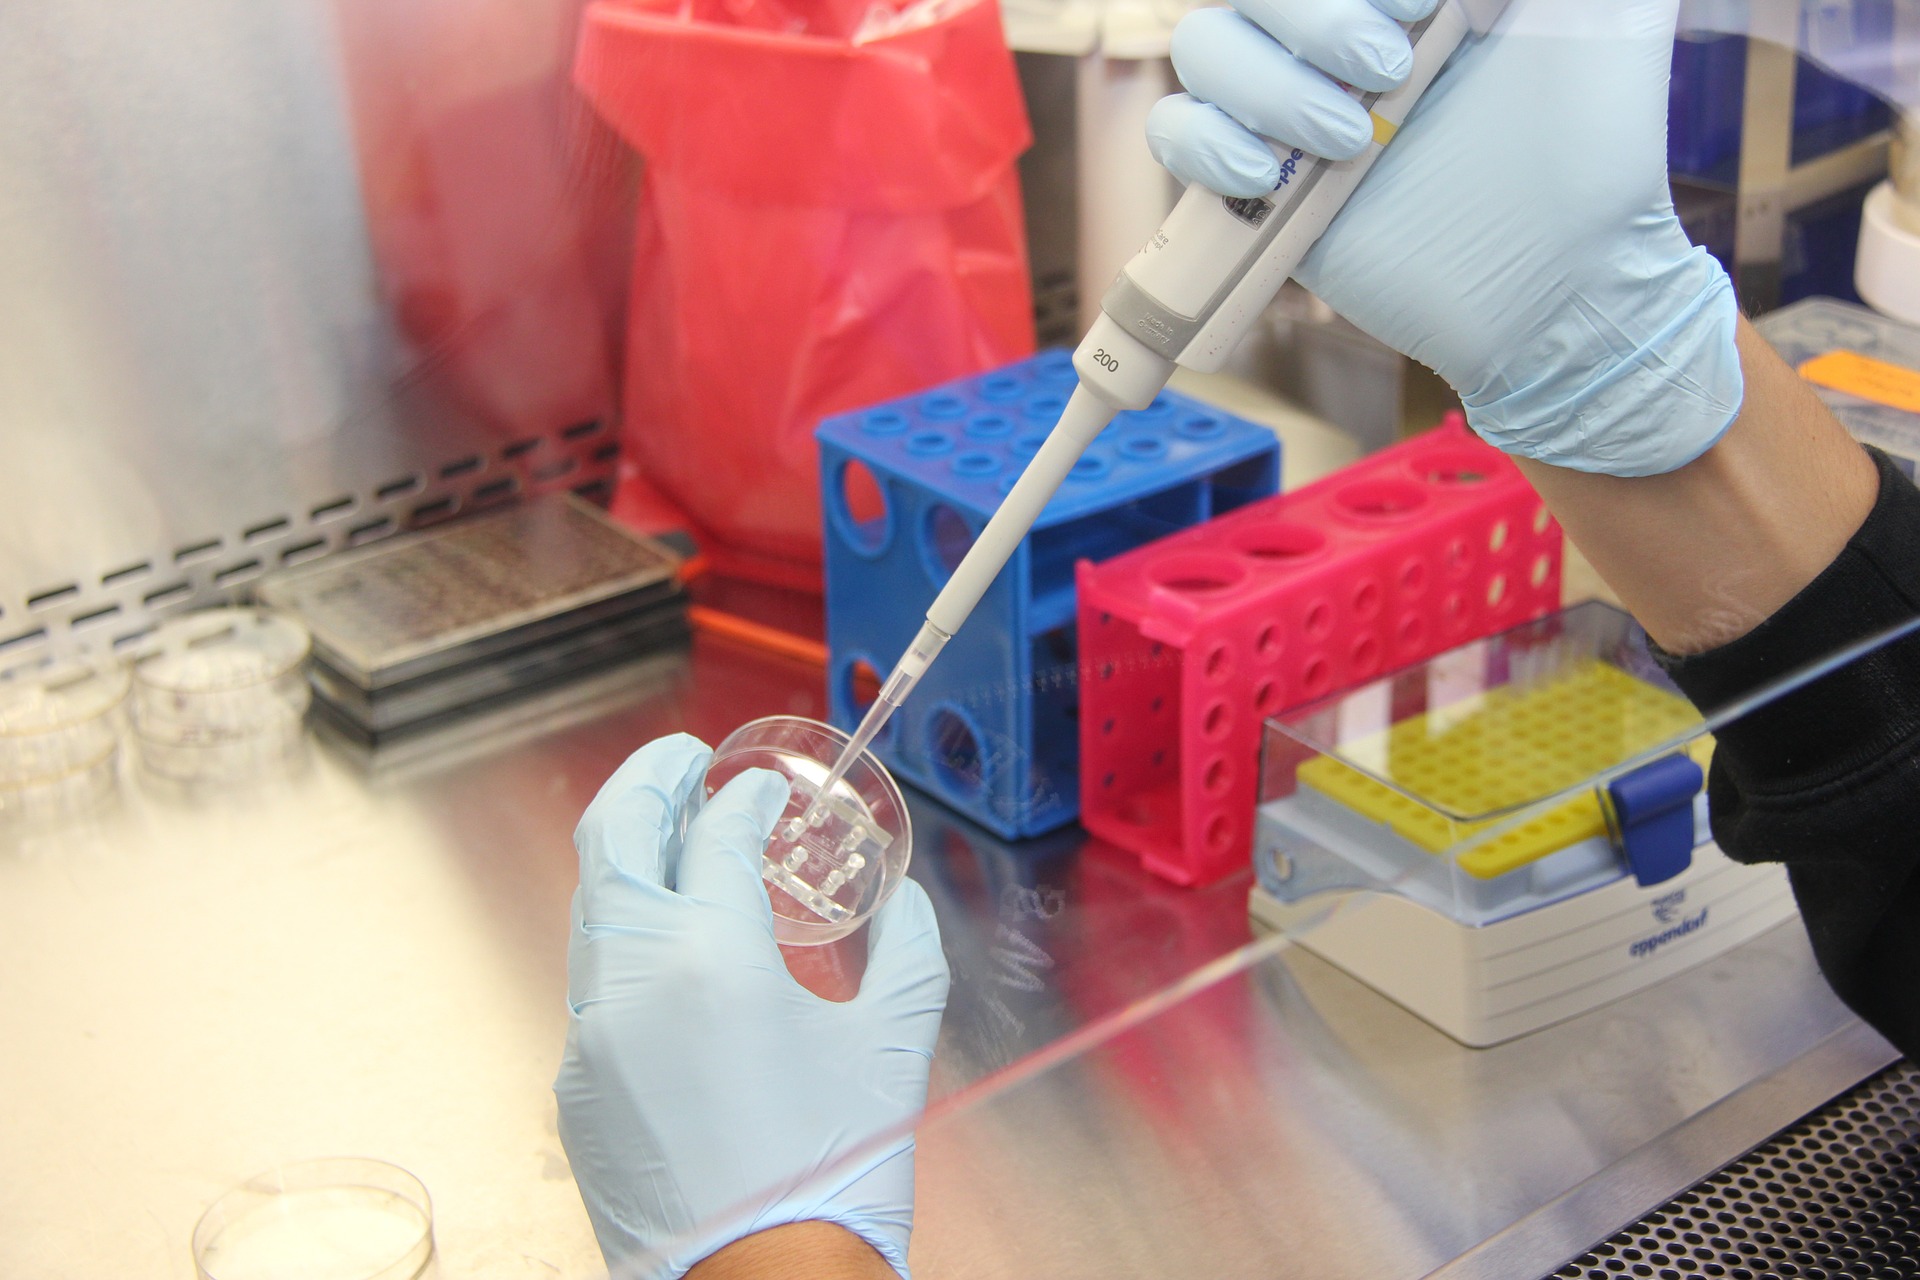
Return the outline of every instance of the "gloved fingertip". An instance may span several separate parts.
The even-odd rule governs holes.
[[[760,827],[763,840],[770,832],[791,799],[791,787],[787,778],[770,769],[752,767],[728,782],[714,798],[716,804],[724,797],[750,814]]]
[[[950,977],[935,911],[923,886],[910,879],[903,881],[891,897],[874,916],[869,927],[867,975],[862,984],[862,995],[870,991],[886,992],[923,982],[938,983],[938,1000],[943,1003]]]
[[[1154,158],[1183,182],[1196,183],[1224,195],[1251,198],[1271,193],[1280,179],[1280,166],[1270,147],[1219,110],[1182,94],[1158,102],[1148,115],[1147,130],[1149,149]]]
[[[1374,0],[1376,7],[1387,16],[1401,22],[1414,22],[1425,18],[1436,9],[1440,0]]]

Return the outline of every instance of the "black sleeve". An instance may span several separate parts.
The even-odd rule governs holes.
[[[1920,637],[1910,635],[1722,728],[1708,782],[1713,834],[1724,852],[1740,862],[1784,862],[1821,969],[1839,997],[1910,1057],[1920,1060]],[[1682,690],[1708,714],[1761,685],[1920,614],[1920,491],[1876,451],[1882,488],[1872,512],[1841,554],[1816,580],[1753,632],[1715,651],[1663,663]]]

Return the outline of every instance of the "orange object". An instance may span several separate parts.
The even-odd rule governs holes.
[[[719,636],[823,668],[828,664],[828,649],[823,643],[707,606],[691,605],[688,611],[689,621],[696,632]]]
[[[1798,368],[1802,377],[1822,387],[1912,413],[1920,413],[1920,372],[1845,350],[1830,352],[1805,362]]]

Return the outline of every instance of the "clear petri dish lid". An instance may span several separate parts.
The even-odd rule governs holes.
[[[776,940],[786,945],[820,946],[851,934],[889,899],[904,877],[912,851],[911,820],[896,782],[870,751],[863,752],[836,787],[811,827],[802,820],[850,736],[830,725],[800,717],[775,716],[744,724],[718,745],[704,781],[707,797],[748,769],[766,769],[782,775],[790,786],[790,799],[762,853],[762,874],[773,908]]]
[[[205,1212],[193,1231],[192,1247],[198,1280],[411,1280],[425,1273],[434,1256],[431,1200],[423,1183],[402,1168],[374,1159],[343,1157],[311,1160],[280,1166],[257,1175],[224,1194]]]
[[[134,657],[134,677],[143,687],[175,694],[217,693],[240,690],[278,680],[299,668],[310,650],[310,637],[305,627],[285,614],[253,607],[230,607],[195,612],[163,623],[141,644]]]
[[[95,722],[116,710],[125,699],[131,676],[126,664],[117,661],[80,659],[61,662],[0,676],[0,739],[43,736]]]

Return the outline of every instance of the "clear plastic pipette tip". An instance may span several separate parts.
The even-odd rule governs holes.
[[[787,842],[797,842],[808,829],[819,827],[828,817],[827,802],[853,765],[877,736],[894,712],[903,703],[951,636],[928,621],[923,626],[882,687],[875,701],[865,714],[848,744],[833,764],[804,813],[789,822],[784,832]]]

